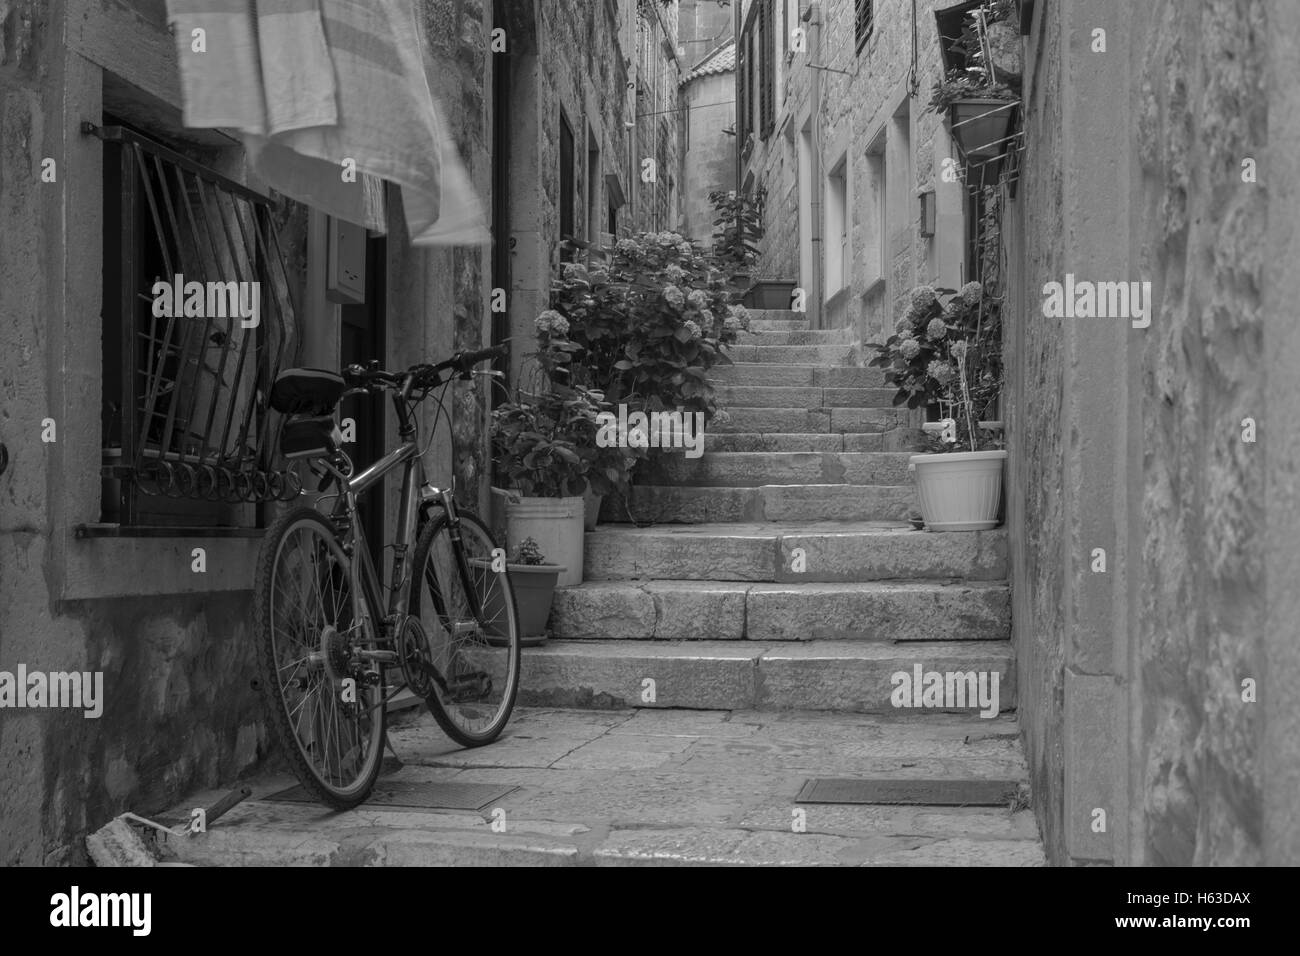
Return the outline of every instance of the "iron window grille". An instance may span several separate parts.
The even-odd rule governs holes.
[[[84,130],[102,139],[104,148],[103,477],[102,521],[129,529],[258,527],[260,517],[254,503],[292,499],[303,487],[297,473],[276,469],[277,444],[266,396],[277,372],[296,363],[301,337],[269,199],[128,128],[86,124]],[[203,284],[202,316],[156,316],[154,283],[174,282]],[[256,301],[258,321],[253,325],[238,307]]]
[[[774,130],[775,107],[774,83],[775,79],[775,38],[773,34],[774,24],[774,0],[759,0],[758,6],[757,37],[759,52],[758,60],[759,76],[759,134],[761,139],[766,140]]]
[[[873,30],[874,24],[874,17],[873,0],[855,0],[855,24],[856,52],[860,54],[867,42]]]

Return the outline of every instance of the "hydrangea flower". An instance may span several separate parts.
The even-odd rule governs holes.
[[[931,378],[941,387],[945,387],[955,379],[956,375],[956,371],[950,363],[936,360],[929,363],[927,370],[927,375]]]
[[[972,281],[963,285],[959,293],[962,300],[969,306],[975,306],[979,304],[983,295],[983,291],[981,283],[977,281]]]
[[[548,333],[562,335],[566,335],[570,327],[566,319],[557,311],[548,309],[542,312],[535,320],[535,327],[539,333]]]
[[[585,266],[577,263],[564,263],[561,270],[562,279],[566,281],[581,280],[588,280],[588,274]]]
[[[932,341],[939,341],[943,339],[947,332],[947,327],[942,319],[936,317],[930,321],[926,328],[926,336]]]
[[[702,335],[702,331],[699,325],[692,320],[686,320],[683,324],[689,335],[691,340],[699,339]]]
[[[714,323],[714,316],[711,310],[707,309],[703,309],[700,314],[701,320],[705,327],[712,327]]]
[[[680,234],[665,231],[660,233],[656,236],[656,240],[660,245],[667,246],[678,246],[683,242],[683,238]]]
[[[728,319],[734,319],[738,322],[741,329],[748,330],[750,326],[750,318],[748,310],[742,305],[734,304],[727,306],[726,311]]]
[[[691,256],[694,251],[690,243],[683,240],[677,247],[677,250],[681,256],[686,257]]]
[[[918,286],[912,290],[911,299],[913,311],[919,313],[932,307],[937,300],[937,295],[935,289],[931,286]]]
[[[903,358],[909,361],[916,357],[921,352],[921,345],[915,338],[908,338],[901,343],[899,350]]]
[[[630,254],[641,251],[638,243],[631,239],[627,238],[623,238],[618,240],[615,246],[617,252],[625,254]]]
[[[675,308],[679,309],[683,307],[685,303],[685,297],[680,288],[671,284],[664,287],[663,294],[668,303]]]
[[[719,409],[714,415],[712,421],[713,425],[722,425],[731,424],[732,418],[725,409]]]
[[[668,279],[674,284],[682,282],[684,278],[684,272],[681,267],[675,264],[670,264],[665,271]]]
[[[950,351],[953,357],[960,361],[965,358],[967,351],[967,342],[964,340],[959,340],[952,345]]]
[[[706,293],[702,290],[698,289],[693,289],[687,297],[687,302],[695,308],[701,310],[705,309],[708,303],[708,298]]]

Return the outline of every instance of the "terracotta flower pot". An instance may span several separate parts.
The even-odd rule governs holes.
[[[566,569],[562,566],[550,564],[534,565],[507,563],[507,570],[514,592],[522,646],[530,646],[542,643],[547,637],[546,627],[559,575]],[[488,621],[504,619],[503,592],[498,588],[490,588],[488,591],[484,611]],[[492,638],[501,634],[489,627],[487,634],[489,643],[496,645],[503,643]],[[478,571],[489,573],[487,562],[472,561]]]

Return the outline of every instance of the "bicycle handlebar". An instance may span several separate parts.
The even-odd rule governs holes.
[[[441,383],[439,376],[441,372],[450,370],[460,377],[469,378],[475,365],[507,354],[507,347],[503,345],[476,350],[459,352],[435,365],[418,364],[403,372],[391,372],[375,368],[367,368],[353,364],[343,370],[342,375],[349,388],[367,388],[376,385],[388,387],[432,388]]]

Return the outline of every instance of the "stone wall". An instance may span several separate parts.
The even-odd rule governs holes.
[[[1243,700],[1243,680],[1265,683],[1264,620],[1275,595],[1264,593],[1264,347],[1272,326],[1262,306],[1269,188],[1265,177],[1243,182],[1242,160],[1263,155],[1270,106],[1263,96],[1268,19],[1262,1],[1159,3],[1138,14],[1127,4],[1103,1],[1084,8],[1040,3],[1029,44],[1024,176],[1010,215],[1010,272],[1017,287],[1008,329],[1009,513],[1013,552],[1014,629],[1022,684],[1020,705],[1037,811],[1049,854],[1055,862],[1178,865],[1242,865],[1263,862],[1270,774],[1294,777],[1294,747],[1279,766],[1262,762],[1265,697]],[[1122,318],[1043,318],[1042,284],[1070,274],[1093,281],[1150,281],[1153,305],[1147,329]],[[1242,440],[1247,417],[1262,426],[1258,443]],[[1293,829],[1289,853],[1274,853],[1274,861],[1296,863]],[[1295,389],[1293,373],[1268,388]],[[1095,50],[1098,27],[1105,30],[1106,51]]]

